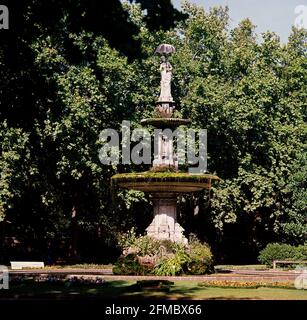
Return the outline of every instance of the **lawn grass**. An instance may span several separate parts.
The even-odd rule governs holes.
[[[265,265],[258,264],[256,265],[216,265],[215,268],[216,271],[223,270],[254,270],[258,271],[265,270],[270,270],[268,269],[270,268]]]
[[[32,299],[39,298],[55,299],[78,298],[101,298],[106,299],[110,298],[140,299],[146,298],[161,299],[170,299],[174,300],[181,299],[196,299],[201,300],[205,299],[212,300],[256,300],[260,299],[269,300],[307,300],[307,291],[294,289],[268,288],[261,287],[256,289],[244,289],[201,287],[197,281],[175,281],[168,292],[152,289],[136,290],[135,281],[108,281],[105,284],[99,285],[66,286],[61,284],[39,283],[29,282],[30,283],[11,284],[10,290],[0,290],[0,299],[11,298],[17,299],[20,298],[28,298]]]

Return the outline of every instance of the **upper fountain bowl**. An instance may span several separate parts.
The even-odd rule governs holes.
[[[155,127],[164,128],[172,128],[177,127],[181,125],[187,125],[191,123],[191,121],[190,119],[170,118],[149,118],[147,119],[142,119],[141,122],[142,125],[151,125]]]

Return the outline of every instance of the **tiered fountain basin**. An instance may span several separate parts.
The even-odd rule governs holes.
[[[148,172],[134,173],[127,173],[117,174],[112,177],[112,183],[122,188],[137,190],[150,193],[182,193],[200,191],[204,189],[210,189],[214,181],[221,180],[218,176],[207,174],[192,174],[184,172],[156,172],[146,171]]]
[[[159,117],[157,118],[152,118],[142,119],[141,122],[142,125],[150,125],[159,128],[175,128],[181,125],[187,125],[191,123],[191,120],[189,119],[173,118],[169,118]]]

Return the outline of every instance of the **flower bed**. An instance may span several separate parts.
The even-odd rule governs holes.
[[[105,283],[105,280],[99,277],[94,277],[72,276],[56,276],[52,275],[52,276],[41,275],[38,275],[34,276],[15,276],[11,277],[10,282],[10,283],[14,284],[18,284],[27,282],[27,283],[31,282],[38,283],[59,284],[67,286],[74,286],[101,285]]]
[[[256,289],[260,287],[274,288],[295,289],[293,282],[283,282],[285,283],[277,282],[269,282],[239,281],[231,281],[225,280],[223,281],[216,280],[212,281],[207,281],[199,283],[199,286],[206,287],[230,288],[245,288]]]

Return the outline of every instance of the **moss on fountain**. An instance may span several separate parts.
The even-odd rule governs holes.
[[[220,180],[220,178],[214,175],[210,174],[192,174],[185,172],[164,172],[144,171],[146,172],[130,173],[125,173],[117,174],[112,177],[112,181],[124,181],[128,180],[141,181],[151,181],[155,180],[164,181],[175,181],[179,182],[190,181],[203,181],[209,179],[216,180]]]
[[[191,121],[190,119],[172,118],[168,118],[158,117],[156,118],[152,118],[142,119],[141,122],[142,125],[151,125],[157,127],[165,128],[170,127],[176,127],[182,125],[187,125],[191,123]]]
[[[146,192],[192,192],[210,188],[212,183],[212,182],[220,180],[220,178],[214,175],[210,174],[192,174],[184,172],[159,172],[145,171],[147,172],[135,173],[126,173],[118,174],[114,175],[111,179],[113,186],[117,186],[130,189],[140,190]]]

